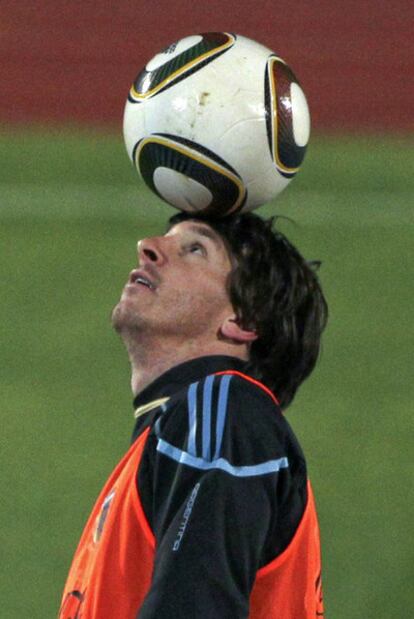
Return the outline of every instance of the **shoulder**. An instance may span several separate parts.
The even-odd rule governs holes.
[[[226,413],[225,428],[223,439],[224,447],[227,451],[232,450],[234,460],[239,456],[234,447],[243,445],[243,459],[253,462],[260,461],[267,458],[273,460],[277,458],[303,460],[303,454],[299,444],[291,428],[283,414],[276,398],[270,390],[259,382],[246,375],[237,373],[230,376],[228,405]]]
[[[284,419],[275,397],[267,388],[245,375],[237,372],[227,372],[209,375],[183,389],[170,400],[163,415],[159,419],[156,430],[159,451],[165,451],[165,455],[170,455],[174,452],[176,458],[180,457],[182,463],[210,467],[216,466],[233,474],[244,476],[276,472],[289,466],[289,458],[303,460],[303,455],[289,425]]]

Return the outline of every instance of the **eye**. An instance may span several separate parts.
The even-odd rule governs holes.
[[[187,248],[188,253],[197,254],[204,256],[207,254],[206,250],[204,246],[204,245],[199,242],[194,242],[190,244],[189,244]]]

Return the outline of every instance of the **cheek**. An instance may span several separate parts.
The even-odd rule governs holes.
[[[185,307],[193,311],[195,317],[204,316],[208,316],[215,312],[221,311],[225,308],[230,306],[230,302],[227,294],[223,287],[216,284],[201,276],[196,285],[176,292],[178,292],[176,300],[177,305],[181,307]]]

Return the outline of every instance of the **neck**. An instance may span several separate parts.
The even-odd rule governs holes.
[[[247,360],[247,351],[245,347],[231,343],[223,342],[204,343],[197,341],[185,342],[185,346],[164,342],[147,342],[145,346],[141,338],[139,343],[124,338],[131,364],[131,387],[134,397],[138,394],[157,378],[173,367],[190,360],[204,356],[215,355],[233,356],[243,360]]]

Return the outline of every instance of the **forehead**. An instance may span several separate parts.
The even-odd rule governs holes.
[[[217,248],[225,250],[225,246],[222,238],[213,228],[206,223],[195,220],[188,220],[174,225],[169,229],[165,236],[194,234],[211,240]]]

